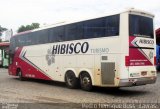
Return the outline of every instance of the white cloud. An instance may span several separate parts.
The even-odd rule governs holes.
[[[150,0],[1,0],[0,6],[0,10],[4,10],[1,13],[0,21],[0,25],[1,25],[8,28],[13,28],[15,31],[19,26],[24,25],[30,24],[33,22],[38,22],[42,24],[44,23],[51,24],[59,21],[63,21],[72,19],[76,19],[88,17],[105,14],[110,13],[114,11],[118,11],[124,9],[132,7],[147,11],[148,11],[155,14],[155,22],[156,28],[160,26],[160,20],[159,22],[160,16],[160,11],[159,13],[160,7],[160,2],[159,0],[155,0],[151,2]]]

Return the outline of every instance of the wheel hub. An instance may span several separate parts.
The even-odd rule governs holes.
[[[88,85],[90,83],[90,79],[88,77],[84,77],[82,81],[84,85]]]

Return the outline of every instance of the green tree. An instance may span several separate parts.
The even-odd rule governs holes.
[[[2,34],[2,32],[7,30],[7,28],[1,27],[1,24],[0,26],[0,37]]]
[[[38,23],[33,23],[30,25],[34,28],[33,29],[39,28],[40,24]]]
[[[2,32],[7,30],[7,28],[1,27],[1,24],[0,26],[0,37],[2,35]],[[2,39],[0,38],[0,42],[2,42]]]
[[[23,24],[20,28],[19,26],[18,33],[21,32],[26,31],[26,28]]]
[[[21,25],[23,26],[19,27],[17,32],[19,33],[20,32],[31,30],[38,28],[39,28],[40,24],[38,23],[33,23],[30,25],[25,25],[27,26]]]

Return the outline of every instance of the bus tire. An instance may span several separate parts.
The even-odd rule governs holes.
[[[78,87],[78,77],[77,79],[73,71],[68,71],[65,76],[65,82],[68,88],[69,88],[73,89]]]
[[[24,81],[23,73],[22,73],[21,69],[18,69],[17,72],[18,76],[20,81]]]
[[[86,91],[91,91],[92,89],[92,81],[90,75],[86,72],[84,72],[80,74],[80,80],[81,88]]]

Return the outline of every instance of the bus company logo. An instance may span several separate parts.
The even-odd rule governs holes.
[[[153,46],[154,42],[153,40],[141,39],[140,38],[139,43],[146,44],[152,44]]]
[[[53,55],[58,54],[73,54],[73,53],[77,54],[82,53],[86,53],[88,51],[89,47],[89,43],[88,42],[84,42],[82,43],[79,42],[75,43],[63,44],[59,44],[53,45],[52,52],[52,54],[55,54]]]
[[[52,54],[52,48],[51,48],[47,50],[46,60],[47,60],[48,65],[50,65],[54,63],[55,63],[55,56],[56,55]]]

